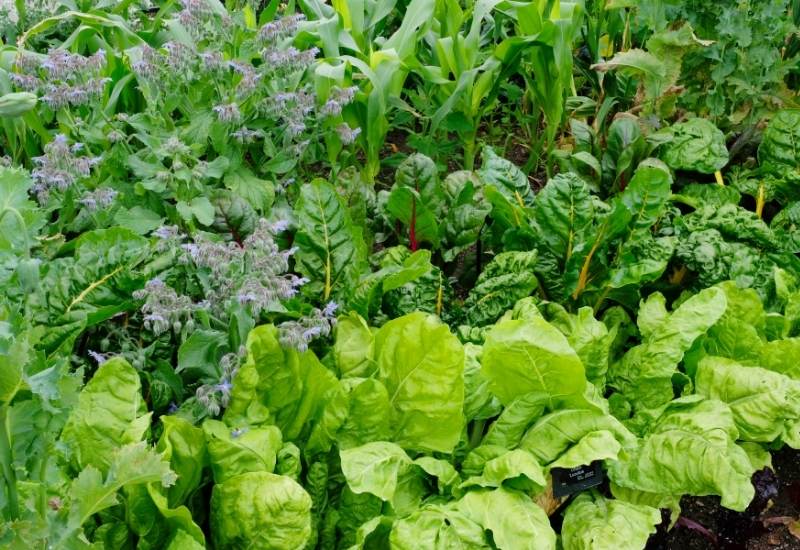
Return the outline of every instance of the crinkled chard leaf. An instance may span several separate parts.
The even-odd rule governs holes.
[[[758,150],[758,158],[760,163],[778,174],[788,171],[791,175],[795,175],[800,161],[800,109],[784,109],[774,115],[764,132]]]
[[[361,228],[353,224],[345,205],[333,186],[323,180],[318,179],[301,187],[300,196],[296,202],[294,210],[297,228],[294,244],[299,248],[295,255],[297,270],[312,282],[314,291],[318,292],[321,300],[329,300],[332,296],[344,293],[348,287],[352,286],[366,267],[367,254]]]
[[[699,395],[672,401],[650,425],[639,447],[617,461],[608,464],[610,478],[616,485],[653,493],[704,495],[720,495],[723,506],[738,511],[744,511],[755,493],[749,478],[755,470],[746,452],[734,442],[739,436],[732,411],[726,404],[715,400],[704,400]]]
[[[580,494],[569,506],[565,512],[562,530],[562,540],[565,550],[636,550],[644,548],[650,535],[656,532],[656,527],[661,521],[661,512],[656,508],[640,504],[634,504],[619,500],[607,499],[596,492]]]
[[[304,547],[311,537],[311,498],[298,483],[288,477],[265,472],[253,472],[236,476],[220,484],[215,485],[212,493],[210,522],[212,538],[217,546],[234,550],[256,547],[272,550],[293,550]]]
[[[693,171],[710,174],[723,168],[729,162],[729,157],[725,142],[724,134],[709,119],[693,118],[674,125],[664,131],[670,135],[671,139],[663,148],[662,158],[672,169]]]
[[[534,272],[537,262],[538,253],[534,250],[529,252],[504,252],[496,255],[481,273],[464,303],[467,323],[473,326],[482,326],[494,322],[506,311],[512,308],[518,300],[530,295],[538,288],[538,281]]]
[[[141,441],[149,427],[151,416],[141,395],[141,386],[138,372],[120,357],[115,357],[102,364],[80,394],[77,407],[70,413],[60,439],[69,447],[73,463],[80,468],[91,466],[104,473],[109,470],[115,449],[124,445]]]

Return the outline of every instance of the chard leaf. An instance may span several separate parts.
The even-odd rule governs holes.
[[[51,325],[59,329],[50,331],[41,341],[42,347],[51,353],[57,349],[71,350],[75,337],[84,329],[98,324],[122,312],[134,309],[135,303],[131,297],[131,293],[144,285],[144,275],[133,271],[146,257],[149,252],[148,240],[126,229],[112,228],[86,232],[74,241],[74,254],[72,258],[61,258],[49,263],[42,281],[43,295],[34,295],[36,302],[36,317],[42,324]]]
[[[375,334],[374,347],[374,357],[378,367],[377,378],[387,388],[393,413],[394,441],[406,449],[425,451],[451,452],[459,440],[464,423],[463,411],[464,397],[464,352],[462,346],[446,325],[433,316],[418,312],[389,321]]]
[[[282,441],[280,430],[274,426],[245,428],[235,431],[220,421],[207,419],[202,426],[206,442],[210,464],[215,483],[221,483],[240,474],[251,472],[273,472],[276,464],[277,454],[281,447]]]
[[[789,434],[789,430],[800,421],[800,383],[780,374],[757,367],[749,367],[743,366],[732,360],[719,357],[705,357],[700,361],[695,379],[696,393],[728,403],[731,409],[741,440],[768,443]]]
[[[502,488],[492,490],[470,491],[457,504],[457,508],[468,518],[492,533],[493,541],[499,550],[556,550],[556,536],[543,509],[534,503],[527,494]]]
[[[733,510],[743,511],[755,494],[750,479],[754,469],[746,452],[734,442],[739,436],[731,409],[724,403],[714,400],[703,400],[698,395],[676,400],[666,406],[660,416],[652,423],[638,448],[620,457],[619,461],[608,463],[609,478],[618,485],[651,493],[665,493],[673,495],[721,495],[722,505]]]
[[[386,260],[378,271],[372,272],[362,276],[351,290],[347,300],[348,306],[360,315],[369,318],[375,315],[380,307],[383,296],[387,293],[399,289],[423,277],[438,268],[434,268],[430,263],[431,251],[422,249],[412,253],[407,253],[406,247],[396,247],[400,251],[395,254],[387,254]]]
[[[394,522],[389,539],[392,548],[399,550],[413,550],[419,548],[420,541],[430,541],[431,548],[441,549],[450,548],[476,549],[489,548],[486,543],[483,527],[468,518],[462,513],[458,512],[453,505],[437,505],[433,504],[424,506],[410,515]]]
[[[304,547],[311,537],[311,499],[301,486],[291,478],[261,471],[237,475],[220,484],[214,486],[211,498],[210,522],[212,539],[217,547],[238,550],[256,547],[277,550],[293,550]]]
[[[482,441],[482,445],[493,445],[509,449],[517,447],[528,428],[542,415],[549,400],[548,395],[543,392],[534,392],[520,396],[507,405],[497,419],[490,427],[486,435]]]
[[[511,483],[515,488],[536,493],[544,489],[547,485],[543,469],[531,453],[522,449],[514,449],[489,460],[485,463],[482,474],[478,476],[471,477],[463,483],[462,487],[478,486],[483,487],[500,487],[506,482]]]
[[[607,499],[598,493],[581,493],[569,506],[565,512],[562,530],[562,540],[565,550],[636,550],[644,548],[651,534],[655,533],[656,527],[661,521],[660,510],[649,506],[617,500]]]
[[[533,454],[541,464],[562,467],[573,467],[566,464],[586,465],[596,460],[616,459],[621,448],[635,446],[635,437],[615,417],[595,409],[562,409],[546,415],[537,421],[535,425],[528,430],[520,442],[519,447]]]
[[[313,289],[320,294],[320,300],[329,300],[332,296],[346,292],[347,287],[354,284],[366,266],[367,254],[361,228],[352,223],[346,206],[334,187],[323,180],[318,179],[301,187],[300,195],[294,209],[297,227],[295,238],[295,244],[299,249],[295,256],[298,271],[314,283]]]
[[[498,156],[491,147],[485,146],[482,151],[482,163],[478,174],[480,179],[486,184],[491,185],[505,196],[507,200],[522,207],[532,205],[534,196],[528,179],[522,171],[510,161]]]
[[[115,450],[124,445],[141,441],[149,427],[151,414],[147,412],[146,405],[141,395],[141,386],[138,372],[120,357],[115,357],[102,364],[80,393],[77,406],[70,414],[61,435],[61,440],[72,450],[72,462],[81,469],[91,466],[97,469],[98,476],[108,472]]]
[[[624,394],[626,399],[638,408],[654,408],[669,402],[673,397],[672,378],[685,352],[690,349],[695,340],[702,335],[721,318],[727,306],[727,302],[724,292],[718,288],[710,288],[702,291],[682,303],[676,310],[664,317],[663,311],[655,317],[661,322],[652,322],[652,316],[646,316],[647,334],[639,345],[629,350],[609,371],[609,383]],[[648,310],[648,302],[656,300],[663,305],[663,298],[654,293],[645,303],[643,309]]]
[[[335,338],[333,351],[340,374],[344,378],[351,377],[370,376],[374,371],[376,366],[369,353],[373,340],[373,333],[365,320],[358,313],[352,312],[348,315],[338,317],[335,329]]]
[[[725,142],[724,134],[710,120],[699,118],[692,118],[686,121],[676,124],[663,131],[672,138],[663,148],[662,157],[665,163],[675,170],[687,170],[710,174],[723,168],[729,162],[729,157]]]
[[[793,172],[797,171],[800,160],[800,109],[783,109],[774,115],[764,132],[758,150],[758,156],[759,162],[775,172],[780,173],[787,169]]]
[[[176,482],[167,492],[169,505],[173,507],[183,504],[200,485],[203,475],[203,470],[208,461],[204,434],[201,429],[192,425],[180,417],[172,415],[161,416],[163,431],[155,449],[170,463],[170,467],[178,476]]]
[[[230,426],[251,426],[268,422],[276,424],[287,441],[301,439],[310,432],[312,424],[321,417],[331,389],[338,387],[338,381],[332,372],[322,365],[312,351],[299,352],[295,349],[283,350],[279,344],[277,329],[272,325],[263,325],[252,330],[247,337],[247,358],[237,374],[224,420]]]
[[[587,230],[591,223],[594,215],[594,206],[588,187],[582,178],[574,174],[558,174],[550,179],[538,195],[534,209],[534,218],[539,231],[539,237],[550,252],[559,259],[565,260],[569,259],[576,245],[582,238],[583,232]]]
[[[357,494],[366,493],[372,494],[385,501],[392,502],[395,496],[400,478],[412,469],[412,461],[401,447],[393,443],[376,441],[355,448],[340,450],[342,472],[350,489]]]
[[[534,272],[538,253],[534,250],[529,252],[503,252],[494,257],[481,273],[464,303],[468,323],[473,326],[481,326],[495,322],[504,312],[512,308],[518,300],[531,295],[538,286],[538,281]]]
[[[582,394],[586,386],[585,372],[581,361],[562,333],[542,318],[501,321],[492,328],[487,336],[482,359],[483,373],[490,381],[493,392],[506,406],[522,395],[534,392],[542,392],[548,395],[550,408],[554,408],[559,399],[576,394]]]

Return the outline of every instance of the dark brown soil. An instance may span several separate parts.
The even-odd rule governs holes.
[[[774,473],[766,470],[755,474],[754,479],[757,489],[757,496],[745,512],[737,513],[721,507],[718,497],[686,497],[681,501],[682,513],[677,525],[669,532],[662,528],[649,541],[647,550],[705,550],[710,549],[733,550],[800,550],[800,531],[796,530],[793,536],[789,526],[800,518],[800,452],[786,448],[773,454]]]

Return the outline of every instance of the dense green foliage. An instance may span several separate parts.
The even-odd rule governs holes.
[[[337,0],[325,2],[31,0],[0,4],[0,546],[4,548],[225,549],[481,548],[555,550],[643,548],[658,526],[676,523],[682,495],[715,495],[730,510],[744,511],[754,498],[753,474],[771,466],[771,450],[800,447],[800,123],[796,2],[786,0],[649,2],[630,0]],[[606,482],[568,498],[553,495],[553,471],[599,464]]]

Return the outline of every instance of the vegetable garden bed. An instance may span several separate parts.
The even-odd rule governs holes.
[[[0,547],[14,549],[410,549],[483,548],[538,550],[800,548],[800,42],[798,2],[785,0],[646,2],[631,0],[224,0],[0,0]]]

